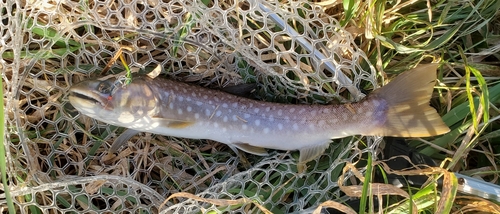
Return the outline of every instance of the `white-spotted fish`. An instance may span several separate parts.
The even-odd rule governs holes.
[[[217,141],[253,154],[267,155],[265,148],[283,150],[300,150],[300,155],[298,169],[302,171],[304,164],[322,154],[332,139],[355,135],[375,136],[426,137],[445,133],[449,130],[435,110],[429,104],[436,78],[437,63],[419,66],[400,75],[385,86],[374,91],[360,102],[337,105],[305,105],[273,103],[253,100],[219,91],[161,78],[137,77],[128,85],[116,85],[116,79],[112,78],[105,80],[89,80],[81,82],[71,87],[69,97],[71,104],[83,114],[106,123],[129,128],[134,130],[164,135],[196,139],[208,139]]]

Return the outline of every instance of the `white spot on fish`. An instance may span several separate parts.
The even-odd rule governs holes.
[[[286,120],[290,120],[290,117],[289,116],[285,116],[284,119]],[[295,120],[295,117],[294,118]]]
[[[281,109],[279,110],[278,111],[278,116],[282,116],[283,112]]]
[[[177,112],[180,116],[181,115],[183,114],[183,110],[179,108],[178,110],[177,108]]]
[[[186,108],[188,112],[191,112],[192,110],[192,108],[193,107],[189,106]]]
[[[271,111],[270,110],[270,107],[266,107],[265,110],[267,112]]]
[[[314,117],[317,115],[317,110],[314,110],[310,111],[311,116]]]
[[[208,97],[209,96],[205,95],[204,94],[203,99],[208,99]]]
[[[254,111],[254,113],[258,113],[260,111],[259,108],[255,108]]]
[[[283,124],[279,123],[278,125],[278,129],[281,130],[283,130]]]
[[[263,132],[265,133],[263,134],[268,134],[270,130],[269,128],[264,128]]]
[[[200,116],[199,113],[195,113],[194,117],[196,118],[194,119],[199,119]]]
[[[197,94],[194,92],[193,93],[192,91],[191,96],[195,98],[197,97]]]
[[[233,115],[232,118],[233,121],[237,121],[238,120],[238,116],[237,115]]]
[[[199,106],[201,106],[203,103],[200,101],[196,101],[196,105]]]
[[[320,127],[324,127],[326,125],[326,121],[325,120],[321,120],[318,122],[318,126]]]
[[[295,108],[290,108],[292,109],[289,109],[290,114],[291,113],[295,112]]]
[[[238,107],[238,103],[233,103],[232,106],[233,108],[237,108]]]
[[[226,116],[223,117],[223,122],[228,122],[228,117]]]
[[[293,130],[297,131],[298,129],[298,124],[296,123],[294,123],[292,127],[293,127]]]
[[[215,116],[220,117],[222,113],[220,110],[218,110],[215,115]]]
[[[249,127],[245,124],[243,124],[242,127],[243,130],[245,130]]]
[[[303,108],[301,109],[300,109],[298,113],[301,114],[305,112],[307,110]]]
[[[207,116],[211,116],[211,114],[210,110],[206,109],[205,110],[205,115]]]
[[[223,108],[227,108],[228,106],[228,104],[227,103],[223,103],[222,106]]]
[[[273,121],[275,120],[273,116],[271,115],[269,118],[270,123],[271,122],[275,122]]]
[[[178,99],[181,103],[184,99],[184,97],[182,96],[178,96]]]
[[[313,130],[315,129],[315,125],[313,123],[309,123],[309,128]]]
[[[255,120],[255,125],[258,126],[260,125],[260,120]]]
[[[250,118],[251,115],[246,113],[244,115],[244,119],[246,119]]]
[[[174,108],[174,104],[173,103],[169,103],[169,108],[172,109]]]

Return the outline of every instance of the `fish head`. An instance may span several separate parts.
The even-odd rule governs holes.
[[[158,100],[155,96],[152,90],[147,83],[147,79],[143,78],[134,78],[132,82],[128,84],[123,83],[114,78],[109,78],[105,80],[85,80],[74,85],[70,88],[68,97],[71,104],[82,114],[107,123],[119,126],[129,127],[140,122],[152,117],[158,113]]]

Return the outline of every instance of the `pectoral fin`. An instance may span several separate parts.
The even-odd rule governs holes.
[[[304,172],[305,168],[305,164],[310,161],[313,160],[319,156],[324,153],[324,151],[328,148],[330,141],[326,142],[328,143],[317,144],[314,146],[303,148],[299,150],[300,154],[299,160],[297,166],[299,174],[300,173]]]
[[[180,129],[185,128],[192,125],[193,123],[194,125],[194,122],[186,121],[171,121],[168,123],[168,127],[173,128],[175,128]]]
[[[140,132],[140,131],[135,130],[131,129],[127,129],[115,139],[110,149],[109,148],[109,153],[115,153],[132,137]]]
[[[192,121],[190,121],[174,119],[170,119],[157,117],[153,117],[154,122],[157,122],[162,126],[175,129],[182,129],[192,125],[196,122]]]
[[[267,156],[268,154],[266,150],[266,149],[259,147],[253,146],[246,143],[233,143],[232,146],[233,146],[248,153],[250,153],[256,155],[263,156]]]

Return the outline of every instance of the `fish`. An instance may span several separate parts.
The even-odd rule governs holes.
[[[121,84],[115,77],[97,80],[85,80],[70,87],[68,98],[73,107],[82,114],[111,125],[124,127],[134,130],[120,140],[129,139],[134,133],[147,132],[162,135],[194,139],[208,139],[226,144],[236,152],[240,150],[257,155],[268,155],[267,149],[299,151],[298,172],[303,171],[307,163],[321,155],[328,147],[333,139],[357,135],[368,136],[427,137],[448,133],[449,129],[435,109],[429,105],[436,79],[437,64],[432,63],[418,66],[399,75],[386,85],[373,91],[359,102],[339,104],[290,104],[267,102],[234,95],[220,90],[216,90],[164,78],[152,78],[145,76],[134,77],[129,84]]]

